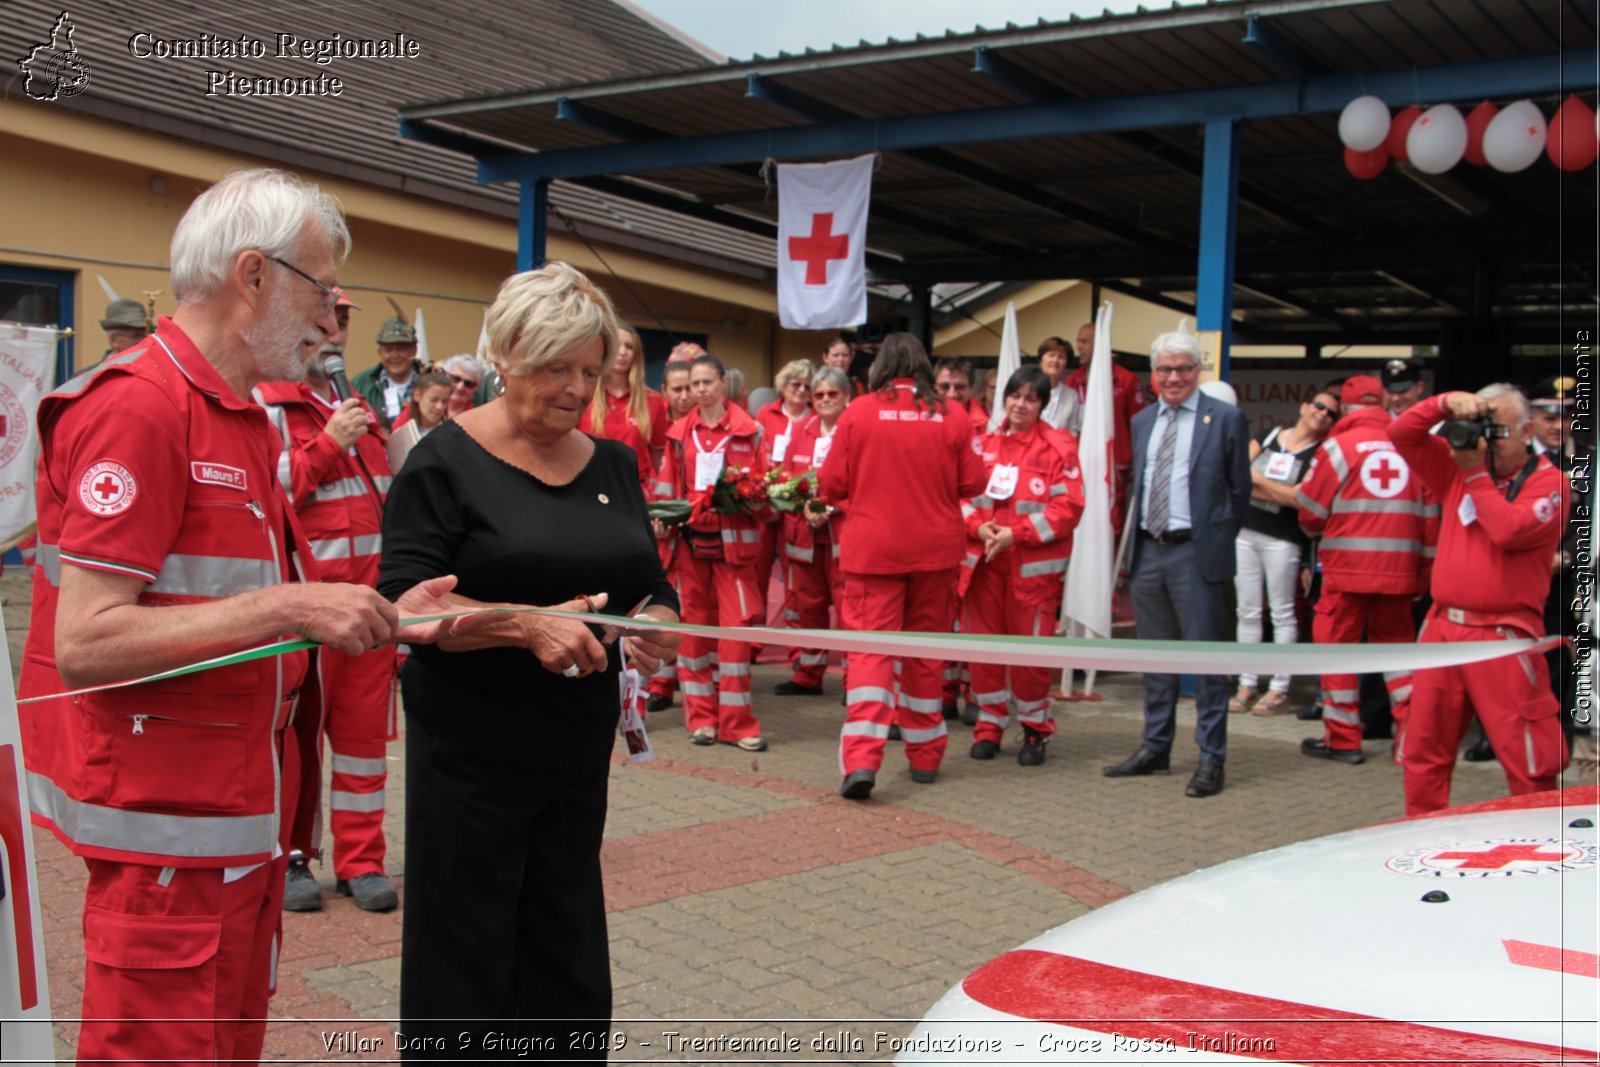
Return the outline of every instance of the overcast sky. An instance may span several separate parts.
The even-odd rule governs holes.
[[[901,39],[941,34],[948,29],[967,33],[980,24],[990,29],[1001,28],[1009,21],[1021,25],[1035,24],[1039,19],[1062,20],[1075,13],[1081,17],[1098,16],[1107,8],[1120,13],[1135,10],[1139,0],[830,0],[807,0],[756,4],[734,0],[633,0],[637,5],[730,58],[741,59],[757,54],[772,56],[780,51],[799,52],[808,47],[824,49],[836,44],[854,45],[863,39],[876,44],[891,36]],[[1162,0],[1144,0],[1151,9],[1164,7]]]

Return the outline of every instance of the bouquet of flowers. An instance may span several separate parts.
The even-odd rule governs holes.
[[[794,512],[806,507],[817,498],[818,490],[817,474],[813,471],[807,471],[795,476],[782,468],[773,468],[766,473],[766,496],[773,508],[781,512]]]
[[[689,498],[650,502],[648,506],[649,517],[661,521],[667,525],[677,525],[706,514],[747,514],[755,512],[767,503],[767,482],[764,477],[753,473],[751,469],[725,465],[716,481],[709,489],[695,492]]]

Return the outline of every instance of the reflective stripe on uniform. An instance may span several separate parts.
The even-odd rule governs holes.
[[[163,561],[160,571],[150,587],[151,592],[218,599],[277,584],[278,576],[275,564],[271,561],[230,557],[169,554]]]
[[[1031,515],[1029,520],[1036,532],[1041,544],[1047,544],[1056,540],[1056,534],[1044,514],[1040,513]]]
[[[1330,704],[1325,704],[1323,711],[1326,719],[1343,724],[1357,726],[1361,725],[1359,710],[1350,710],[1339,708]]]
[[[361,776],[374,776],[385,775],[387,770],[387,762],[383,757],[371,758],[356,757],[333,752],[330,763],[332,772],[336,774],[347,774]]]
[[[1327,455],[1341,483],[1348,479],[1350,473],[1348,465],[1340,449],[1334,440],[1329,440],[1322,447],[1323,452]]]
[[[932,742],[948,734],[946,723],[941,718],[933,728],[913,728],[902,725],[902,738],[906,743],[915,744],[924,744]]]
[[[1018,572],[1019,576],[1024,578],[1052,574],[1063,574],[1067,568],[1067,559],[1053,559],[1020,565]]]
[[[893,705],[894,701],[894,694],[886,688],[875,686],[861,686],[851,688],[847,691],[846,696],[847,703],[852,705],[872,701]]]
[[[1323,551],[1334,550],[1415,554],[1421,554],[1425,548],[1422,543],[1412,539],[1368,537],[1338,537],[1336,538],[1324,538],[1321,543]]]
[[[1325,702],[1343,703],[1347,704],[1356,702],[1359,698],[1359,691],[1355,689],[1329,689],[1324,692]]]
[[[980,692],[972,691],[971,698],[974,703],[981,705],[989,705],[1004,704],[1010,700],[1010,693],[1008,689],[1001,689],[996,691]]]
[[[1421,516],[1426,516],[1426,508],[1418,501],[1401,498],[1385,499],[1366,499],[1335,497],[1331,512],[1336,514],[1353,513],[1380,514],[1407,514]]]
[[[841,737],[868,737],[883,740],[887,740],[889,732],[889,725],[868,721],[845,722],[841,729]]]
[[[720,706],[727,706],[748,707],[752,706],[752,695],[748,692],[736,692],[722,691],[717,699]]]
[[[747,677],[750,673],[750,664],[746,662],[728,662],[720,664],[720,672],[723,677]]]
[[[353,537],[342,537],[324,540],[314,540],[310,542],[313,557],[319,561],[329,561],[382,555],[382,533]]]
[[[359,477],[349,477],[318,486],[311,498],[319,502],[352,498],[366,495],[368,490],[367,483]]]
[[[785,557],[799,562],[808,563],[814,562],[814,548],[798,546],[792,543],[786,542],[784,546]]]
[[[1041,501],[1019,501],[1014,508],[1014,512],[1020,515],[1041,514],[1046,510],[1047,504]]]
[[[680,687],[686,696],[709,697],[714,696],[716,691],[713,685],[709,683],[697,682],[685,679],[680,682]]]
[[[74,800],[43,774],[28,771],[29,801],[33,811],[50,820],[71,841],[80,845],[165,856],[220,858],[271,854],[277,837],[277,816],[271,813],[239,816],[189,816],[129,811]]]
[[[1329,518],[1330,511],[1320,503],[1307,496],[1305,492],[1302,490],[1296,493],[1296,505],[1301,510],[1307,511],[1323,519]]]
[[[384,811],[384,794],[383,790],[367,793],[358,793],[342,790],[329,790],[330,810],[365,813],[380,812]]]
[[[925,698],[908,696],[902,692],[899,697],[899,705],[906,710],[926,714],[934,714],[941,713],[943,706],[942,697]]]
[[[720,533],[721,540],[725,543],[731,544],[736,543],[759,544],[760,538],[760,531],[752,529],[737,530],[724,528]]]
[[[59,548],[54,544],[37,543],[35,560],[49,584],[59,586],[61,571],[61,562]]]
[[[827,664],[829,657],[828,653],[824,652],[815,653],[801,652],[797,658],[797,664],[804,666],[819,666]]]

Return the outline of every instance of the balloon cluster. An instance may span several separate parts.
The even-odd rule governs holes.
[[[1484,100],[1464,117],[1453,104],[1441,104],[1425,110],[1412,104],[1391,117],[1388,106],[1376,96],[1364,95],[1351,101],[1340,115],[1338,126],[1348,172],[1360,179],[1373,179],[1383,172],[1390,158],[1409,163],[1424,174],[1443,174],[1462,160],[1510,174],[1530,167],[1543,151],[1560,170],[1575,171],[1592,165],[1600,152],[1600,119],[1581,98],[1569,95],[1547,123],[1539,108],[1529,100],[1520,100],[1501,109]]]

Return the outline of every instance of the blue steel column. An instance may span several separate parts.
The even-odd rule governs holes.
[[[520,182],[517,266],[518,272],[531,270],[543,265],[546,260],[548,232],[548,197],[549,179],[539,178]]]
[[[1216,331],[1220,333],[1217,375],[1226,380],[1231,342],[1231,316],[1233,295],[1239,149],[1237,122],[1230,119],[1216,119],[1206,122],[1205,131],[1196,310],[1196,329],[1201,332]]]

